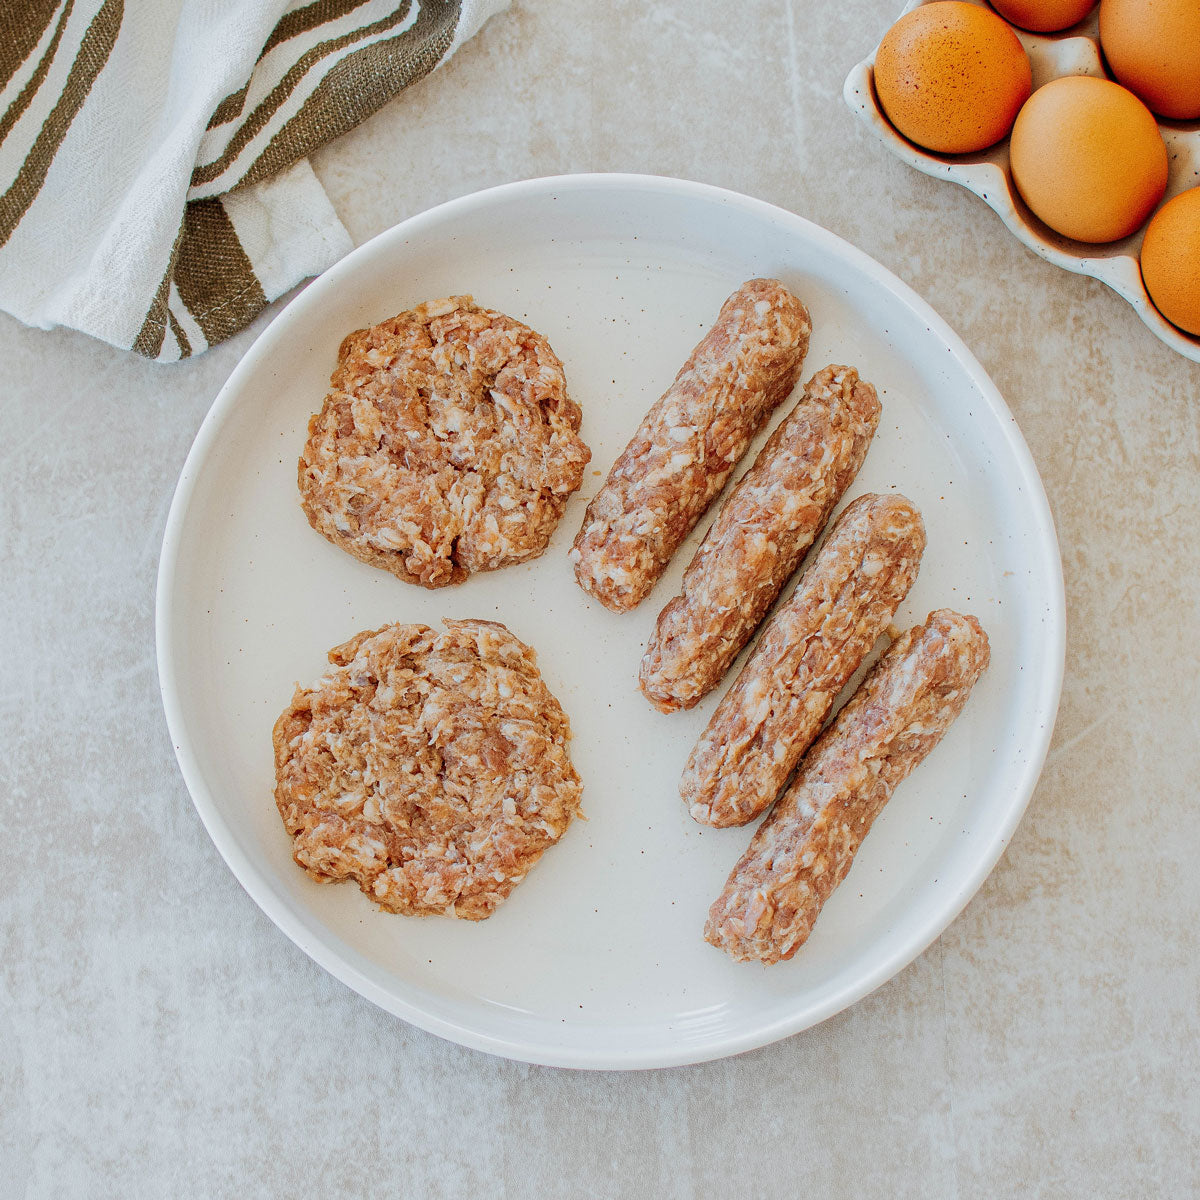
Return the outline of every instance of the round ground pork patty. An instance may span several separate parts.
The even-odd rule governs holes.
[[[508,315],[478,307],[469,295],[433,301],[345,337],[322,409],[311,418],[298,473],[302,506],[312,527],[353,556],[430,589],[460,582],[468,575],[536,557],[544,551],[570,495],[579,488],[591,452],[578,435],[582,411],[568,396],[562,364],[544,337]]]
[[[355,879],[365,894],[388,911],[418,915],[442,913],[472,920],[486,919],[565,830],[580,806],[582,786],[568,756],[569,720],[540,677],[534,652],[497,622],[446,619],[444,634],[422,624],[396,624],[362,633],[329,652],[330,668],[312,688],[299,688],[274,727],[276,803],[294,843],[294,860],[319,882]]]

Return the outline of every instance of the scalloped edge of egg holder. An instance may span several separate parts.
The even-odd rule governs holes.
[[[884,115],[875,92],[873,69],[877,48],[849,72],[842,91],[846,104],[895,156],[926,175],[956,183],[978,196],[997,214],[1012,234],[1039,257],[1065,270],[1098,279],[1127,301],[1150,331],[1172,349],[1194,362],[1200,362],[1200,337],[1191,336],[1166,320],[1153,305],[1142,281],[1138,254],[1145,226],[1121,241],[1094,246],[1061,236],[1040,221],[1021,200],[1011,177],[1008,138],[987,150],[970,155],[939,155],[920,149],[897,132]],[[1072,74],[1108,78],[1102,62],[1097,34],[1071,31],[1056,36],[1031,34],[1013,27],[1030,57],[1035,89],[1051,79]],[[1164,201],[1200,182],[1200,128],[1158,122],[1168,149],[1169,177]],[[900,15],[904,14],[932,0],[911,0]],[[1097,23],[1095,13],[1080,29]]]

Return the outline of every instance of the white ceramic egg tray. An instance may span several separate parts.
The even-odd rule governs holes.
[[[1200,363],[1200,337],[1189,335],[1163,318],[1152,303],[1143,284],[1138,258],[1144,227],[1124,240],[1100,245],[1079,242],[1056,233],[1036,217],[1023,202],[1011,178],[1008,138],[986,151],[965,155],[940,155],[919,148],[898,133],[883,114],[875,91],[873,70],[876,51],[852,69],[844,84],[844,101],[898,158],[930,176],[947,179],[969,189],[987,203],[1016,237],[1041,258],[1071,272],[1093,276],[1124,297],[1155,336],[1187,358]],[[1031,60],[1034,90],[1055,77],[1074,75],[1108,77],[1100,50],[1096,12],[1083,22],[1057,34],[1035,34],[1013,27]],[[1169,175],[1165,199],[1200,183],[1200,122],[1172,122],[1158,118],[1168,153]],[[905,13],[931,0],[909,0]]]

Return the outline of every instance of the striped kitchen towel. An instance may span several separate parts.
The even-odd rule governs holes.
[[[36,327],[68,326],[162,362],[201,352],[244,327],[268,302],[345,255],[352,243],[306,159],[313,150],[344,132],[444,61],[507,0],[32,0],[0,0],[0,308]]]

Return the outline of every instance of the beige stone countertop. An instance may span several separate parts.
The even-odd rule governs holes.
[[[517,0],[444,68],[319,155],[314,164],[356,242],[444,199],[519,177],[616,169],[689,177],[750,193],[808,217],[873,255],[929,300],[983,362],[1015,413],[1044,479],[1061,538],[1069,621],[1065,688],[1052,750],[1028,812],[997,869],[950,929],[907,970],[848,1011],[780,1044],[725,1061],[648,1073],[579,1073],[519,1065],[454,1046],[385,1014],[322,971],[267,921],[222,862],[188,799],[165,728],[156,681],[152,603],[161,535],[175,480],[197,426],[232,368],[280,304],[234,340],[179,366],[156,366],[74,334],[36,332],[0,316],[0,663],[0,789],[5,867],[0,899],[0,1195],[17,1197],[286,1195],[752,1197],[1182,1197],[1200,1194],[1200,466],[1200,368],[1165,348],[1103,285],[1047,266],[1016,242],[980,200],[901,165],[853,119],[841,100],[841,81],[898,12],[900,0],[653,3]]]

